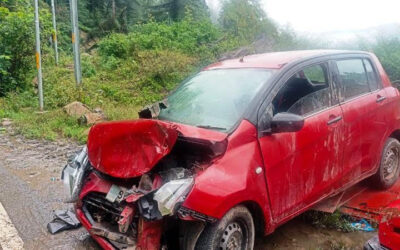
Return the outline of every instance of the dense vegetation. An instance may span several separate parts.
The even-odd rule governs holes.
[[[73,138],[84,141],[88,127],[78,125],[75,118],[68,117],[62,110],[63,106],[75,100],[81,101],[92,108],[101,107],[109,119],[134,119],[141,106],[160,99],[186,77],[209,63],[217,60],[228,52],[241,47],[253,46],[255,41],[261,39],[262,43],[267,45],[262,51],[314,48],[322,46],[308,40],[300,38],[292,31],[283,29],[270,20],[260,6],[258,0],[232,0],[224,1],[218,23],[212,23],[204,0],[171,0],[155,1],[158,5],[148,5],[152,1],[104,0],[79,0],[80,27],[82,32],[82,55],[83,87],[77,88],[74,81],[71,48],[69,41],[70,32],[68,0],[57,0],[58,23],[61,59],[58,67],[54,65],[53,52],[48,38],[52,32],[48,1],[41,1],[41,18],[45,107],[47,113],[37,114],[38,107],[34,60],[34,27],[31,0],[2,0],[0,4],[0,97],[0,118],[11,118],[15,124],[16,131],[29,137],[55,139],[61,136]],[[400,40],[396,38],[379,40],[375,43],[360,43],[352,47],[374,51],[379,56],[392,79],[400,79]]]

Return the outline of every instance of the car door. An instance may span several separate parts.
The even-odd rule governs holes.
[[[385,113],[383,107],[386,97],[385,90],[381,88],[375,69],[368,58],[350,58],[348,59],[336,60],[338,80],[342,94],[340,98],[340,105],[343,111],[344,131],[343,135],[344,145],[343,164],[345,171],[343,181],[343,185],[358,182],[359,180],[372,173],[379,162],[380,149],[385,132],[386,134]]]
[[[268,133],[260,136],[259,141],[265,166],[266,179],[269,192],[272,213],[277,223],[284,220],[303,208],[317,201],[331,193],[333,185],[340,180],[343,170],[339,164],[343,149],[341,144],[343,122],[341,109],[333,93],[335,88],[330,80],[328,63],[322,63],[305,67],[300,69],[283,84],[270,106],[266,108],[260,120],[259,130],[268,126],[266,121],[276,114],[282,112],[291,112],[304,116],[304,126],[300,131],[274,134]],[[312,81],[310,78],[321,79]]]

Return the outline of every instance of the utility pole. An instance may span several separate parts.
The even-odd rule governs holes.
[[[40,32],[39,17],[38,4],[38,0],[34,0],[35,14],[35,21],[36,41],[36,65],[38,72],[38,85],[39,101],[39,105],[40,111],[43,111],[43,91],[41,62],[41,55],[40,36]]]
[[[57,35],[56,18],[55,7],[54,0],[51,0],[52,16],[53,28],[53,32],[52,37],[54,46],[55,56],[55,62],[57,66],[58,64],[58,48]]]
[[[74,58],[74,68],[75,78],[77,86],[80,86],[82,83],[82,77],[80,59],[80,50],[79,46],[80,42],[79,36],[78,15],[77,0],[70,0],[71,23],[72,25],[72,36],[71,36],[73,48]]]

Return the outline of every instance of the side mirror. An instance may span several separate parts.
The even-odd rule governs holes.
[[[304,124],[304,118],[301,116],[291,113],[282,112],[277,114],[272,118],[271,125],[271,133],[292,132],[296,132],[302,129]]]

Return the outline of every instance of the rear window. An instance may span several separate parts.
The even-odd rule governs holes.
[[[345,99],[349,99],[356,96],[369,92],[370,90],[367,76],[362,59],[351,59],[345,60],[336,61],[342,86]]]

